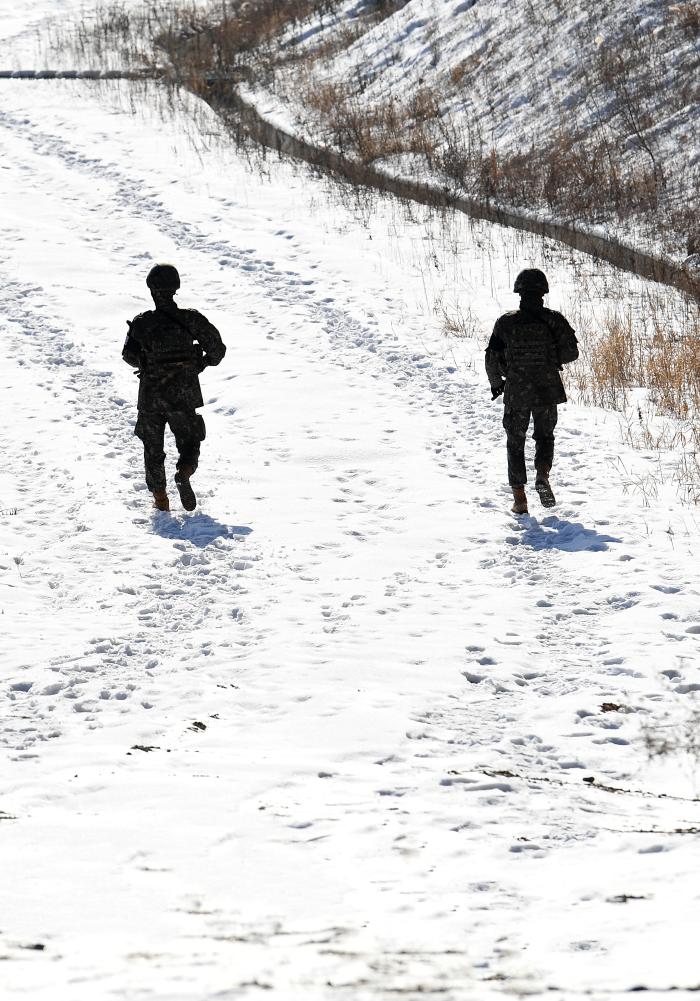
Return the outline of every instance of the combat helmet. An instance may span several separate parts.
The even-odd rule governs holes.
[[[170,264],[160,263],[153,266],[149,272],[145,282],[151,291],[161,291],[176,292],[180,287],[180,277],[176,268]]]
[[[513,292],[521,294],[530,292],[543,295],[549,293],[549,288],[547,279],[544,273],[538,269],[525,269],[520,272],[515,281]]]

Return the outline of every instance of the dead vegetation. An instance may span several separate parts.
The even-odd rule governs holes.
[[[572,383],[580,400],[588,404],[622,411],[629,407],[632,392],[640,388],[647,391],[649,401],[658,415],[697,425],[700,432],[700,321],[697,308],[692,302],[647,292],[642,301],[624,306],[610,307],[603,315],[592,316],[581,313],[575,319],[578,335],[584,344],[581,360],[572,367]]]
[[[106,3],[97,7],[94,14],[68,29],[58,28],[51,42],[54,49],[69,54],[80,63],[108,62],[110,68],[115,61],[126,67],[159,65],[167,67],[178,82],[194,83],[200,88],[211,78],[226,79],[237,66],[255,64],[258,71],[267,74],[286,55],[285,48],[293,49],[295,28],[313,18],[323,22],[336,5],[334,0],[246,0],[207,0],[170,3],[165,0],[150,0],[138,6],[121,3]],[[286,32],[292,32],[285,45],[279,45]]]
[[[417,154],[425,157],[429,163],[435,162],[436,146],[432,124],[438,112],[434,96],[427,90],[419,89],[404,102],[391,98],[368,109],[351,97],[343,85],[330,81],[317,85],[309,83],[304,93],[304,106],[317,114],[326,123],[327,139],[341,154],[357,157],[365,165],[405,154]]]
[[[700,713],[693,711],[677,713],[677,718],[673,720],[669,719],[670,713],[661,719],[646,723],[642,729],[642,735],[649,760],[670,757],[686,757],[696,769],[700,761]]]
[[[675,3],[669,6],[668,11],[669,18],[676,21],[691,40],[696,42],[700,37],[700,2],[697,0],[684,0],[684,2]]]
[[[581,344],[580,360],[567,368],[565,375],[570,394],[578,402],[619,412],[622,439],[631,446],[649,452],[674,453],[670,477],[680,495],[690,504],[700,503],[700,317],[696,303],[682,297],[646,291],[640,300],[624,305],[619,304],[593,310],[584,305],[570,314]],[[650,473],[645,482],[633,484],[646,501],[659,490],[658,474]],[[580,301],[585,304],[586,298],[584,293]]]
[[[545,209],[567,219],[594,224],[614,222],[621,233],[632,227],[655,242],[664,241],[672,253],[681,253],[697,223],[698,164],[683,175],[668,174],[662,138],[666,121],[683,116],[700,101],[700,48],[692,44],[672,70],[668,54],[677,43],[679,30],[697,43],[696,21],[700,5],[694,1],[669,6],[660,25],[643,26],[631,18],[614,38],[598,36],[600,18],[615,5],[608,0],[571,23],[578,51],[587,52],[570,83],[574,105],[561,107],[557,126],[543,133],[534,117],[516,143],[505,144],[494,139],[510,113],[511,100],[502,101],[503,91],[537,108],[537,80],[514,75],[509,65],[514,53],[503,38],[497,36],[426,81],[411,82],[401,100],[394,97],[389,114],[381,82],[381,65],[390,66],[402,55],[387,44],[378,70],[369,52],[363,59],[361,30],[354,21],[355,70],[341,79],[334,73],[334,101],[318,101],[328,67],[315,61],[313,46],[308,47],[297,74],[276,80],[277,93],[308,114],[305,123],[344,153],[375,161],[418,152],[457,192],[531,210]],[[557,10],[552,9],[552,24],[545,22],[532,49],[533,62],[542,63],[542,53],[554,39]],[[419,93],[429,114],[417,116],[411,102]],[[345,127],[349,116],[367,121],[367,129]],[[439,68],[441,56],[439,39],[433,39],[433,63]],[[680,145],[687,144],[691,163],[692,129],[680,135]],[[375,29],[369,17],[363,23],[367,36]],[[562,99],[553,92],[551,101],[556,108]]]

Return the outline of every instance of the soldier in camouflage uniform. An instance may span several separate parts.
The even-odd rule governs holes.
[[[168,424],[175,438],[178,453],[175,480],[185,510],[195,510],[197,500],[189,480],[197,468],[201,442],[206,437],[203,417],[195,411],[203,405],[198,375],[206,366],[219,364],[227,351],[218,331],[202,314],[193,309],[179,309],[173,298],[180,285],[179,273],[173,265],[159,264],[152,268],[146,280],[156,308],[140,314],[128,324],[129,330],[122,353],[123,360],[136,369],[140,380],[138,399],[138,417],[134,433],[143,441],[146,483],[154,498],[154,506],[163,512],[170,509],[166,486],[164,440],[165,428]]]
[[[527,432],[532,417],[535,447],[536,490],[544,507],[552,507],[556,502],[549,480],[554,454],[554,429],[557,423],[557,406],[567,400],[560,373],[563,365],[573,361],[578,357],[577,341],[573,330],[562,314],[544,307],[543,298],[549,291],[546,276],[539,269],[527,269],[518,274],[513,290],[521,296],[520,309],[505,314],[497,320],[486,351],[486,370],[494,399],[504,394],[504,414],[503,423],[507,436],[508,476],[514,499],[512,510],[517,514],[526,514],[528,510],[525,486],[527,479],[524,451]]]

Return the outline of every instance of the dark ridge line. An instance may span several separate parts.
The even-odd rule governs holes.
[[[48,79],[85,80],[163,80],[167,78],[170,82],[185,85],[169,67],[144,67],[140,69],[128,70],[114,69],[110,70],[88,69],[76,70],[54,69],[46,68],[38,70],[28,69],[0,70],[0,79],[44,80]],[[242,73],[235,68],[230,74],[222,74],[212,75],[205,78],[208,86],[213,86],[220,83],[241,83]]]
[[[125,80],[162,79],[168,72],[163,69],[155,68],[138,70],[60,70],[45,69],[39,70],[0,70],[0,79],[44,80],[49,79],[84,80]]]

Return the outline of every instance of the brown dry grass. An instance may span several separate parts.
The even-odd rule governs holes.
[[[641,165],[623,171],[607,138],[589,138],[563,126],[553,136],[515,152],[500,151],[493,147],[485,148],[478,136],[469,136],[443,122],[436,160],[441,170],[472,194],[486,198],[495,198],[507,204],[524,207],[547,206],[561,217],[596,222],[612,216],[624,220],[637,213],[653,213],[658,209],[661,192],[659,181],[652,167]]]
[[[433,94],[422,88],[413,93],[406,102],[390,99],[368,108],[350,94],[344,85],[333,82],[318,83],[310,82],[304,94],[304,106],[315,113],[326,129],[331,144],[342,153],[358,157],[362,163],[368,164],[400,154],[411,153],[425,155],[432,163],[436,153],[436,140],[432,124],[438,112]]]
[[[667,12],[669,18],[676,20],[681,27],[691,40],[696,41],[700,36],[700,2],[697,0],[684,0],[684,2],[680,2],[670,5]]]
[[[647,390],[650,401],[659,415],[700,426],[700,314],[696,304],[687,301],[682,305],[669,306],[669,298],[660,294],[647,295],[643,303],[623,309],[611,309],[595,323],[580,317],[578,321],[578,335],[582,342],[581,360],[572,367],[571,380],[582,402],[622,411],[628,406],[630,390],[638,388]]]
[[[481,335],[481,326],[478,319],[470,308],[462,309],[457,302],[448,306],[441,302],[438,305],[437,310],[441,320],[442,332],[446,337],[461,340],[477,340]]]
[[[105,3],[97,7],[94,15],[66,33],[60,32],[53,45],[81,57],[103,59],[115,53],[123,65],[129,66],[142,61],[148,48],[153,61],[166,62],[180,80],[196,81],[201,77],[225,76],[233,65],[253,52],[257,64],[262,71],[269,70],[281,57],[277,43],[284,32],[312,17],[325,18],[337,5],[336,0],[225,0],[193,0],[171,3],[166,0],[150,0],[132,8],[120,2]]]

